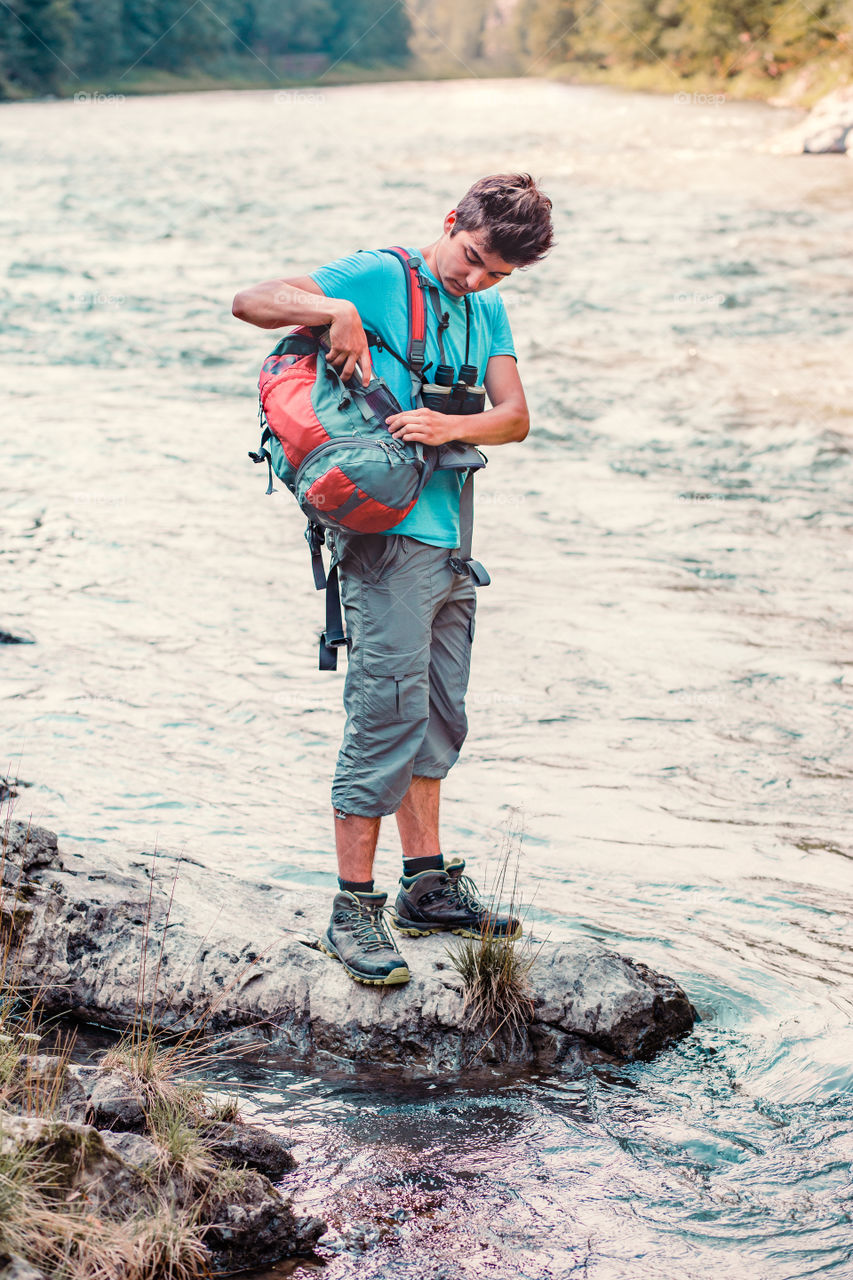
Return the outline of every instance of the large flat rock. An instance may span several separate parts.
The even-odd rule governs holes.
[[[534,1015],[526,1034],[510,1043],[506,1036],[463,1030],[463,997],[442,938],[399,939],[413,976],[404,987],[374,988],[354,984],[339,965],[318,950],[315,941],[328,922],[329,898],[225,875],[186,858],[89,848],[60,851],[53,833],[13,822],[8,830],[3,914],[14,917],[28,981],[41,989],[45,1006],[118,1027],[134,1020],[139,1000],[141,958],[147,942],[144,1005],[162,1029],[178,1029],[200,1024],[216,1032],[253,1030],[275,1047],[304,1059],[328,1055],[340,1061],[403,1067],[437,1073],[495,1061],[570,1064],[584,1058],[647,1059],[691,1030],[696,1013],[678,983],[587,939],[532,944]]]

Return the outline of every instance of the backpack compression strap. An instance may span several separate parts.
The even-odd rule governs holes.
[[[326,617],[326,627],[320,637],[319,650],[319,670],[337,670],[337,648],[349,646],[344,630],[339,588],[337,564],[331,567],[327,576],[323,564],[321,548],[325,541],[325,530],[321,526],[309,520],[305,533],[311,554],[314,583],[317,590],[325,589]]]

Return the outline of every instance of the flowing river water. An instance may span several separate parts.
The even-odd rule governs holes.
[[[654,1062],[581,1074],[396,1084],[370,1075],[314,1075],[272,1060],[238,1072],[256,1106],[292,1133],[302,1163],[292,1187],[332,1224],[325,1275],[337,1277],[590,1277],[596,1280],[853,1277],[853,1078],[850,573],[853,550],[853,420],[850,413],[851,165],[844,157],[776,157],[761,147],[799,114],[754,104],[645,96],[532,81],[467,82],[17,104],[0,107],[0,154],[4,171],[2,333],[4,503],[0,626],[36,642],[2,649],[3,765],[30,782],[15,811],[75,839],[177,849],[222,869],[332,891],[328,781],[342,725],[342,677],[314,671],[322,599],[312,589],[300,515],[286,491],[269,498],[246,450],[254,447],[256,370],[275,339],[230,317],[235,290],[369,245],[429,243],[460,193],[484,171],[531,169],[554,198],[559,245],[548,260],[502,284],[534,422],[526,444],[494,450],[479,488],[476,547],[494,581],[480,596],[467,747],[445,790],[445,847],[488,881],[507,823],[523,823],[521,883],[539,933],[589,934],[680,979],[703,1017],[693,1036]],[[380,886],[392,888],[399,870],[396,832],[386,823],[376,869]]]

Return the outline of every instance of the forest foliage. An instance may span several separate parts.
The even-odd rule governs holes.
[[[720,82],[745,74],[771,83],[811,61],[831,58],[841,80],[853,76],[853,0],[619,0],[378,0],[2,0],[0,7],[0,97],[71,93],[82,84],[133,88],[151,72],[230,79],[244,71],[263,84],[315,76],[343,66],[389,70],[431,70],[436,74],[542,74],[562,66],[596,74],[662,69],[670,81],[704,74]]]

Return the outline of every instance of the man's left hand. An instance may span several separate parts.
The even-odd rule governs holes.
[[[391,415],[386,420],[389,430],[394,438],[402,441],[434,445],[446,443],[455,438],[454,432],[455,416],[441,414],[428,408],[415,408]]]

